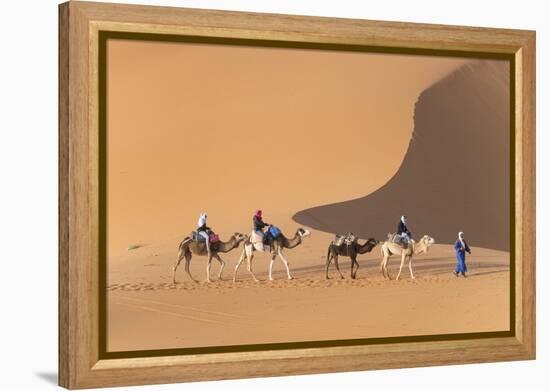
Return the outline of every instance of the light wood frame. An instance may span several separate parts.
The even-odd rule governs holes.
[[[70,2],[59,5],[59,385],[69,388],[83,388],[299,374],[528,359],[535,359],[535,32],[528,31],[281,15],[81,2]],[[515,161],[511,164],[515,182],[515,243],[510,244],[515,256],[515,329],[510,337],[379,344],[371,345],[199,354],[177,356],[100,359],[99,351],[98,310],[99,205],[98,176],[100,165],[98,151],[98,37],[100,31],[130,32],[369,46],[400,49],[443,50],[509,54],[515,63],[514,92]]]

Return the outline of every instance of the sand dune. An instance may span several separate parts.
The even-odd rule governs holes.
[[[122,254],[131,244],[154,243],[189,232],[195,225],[200,211],[207,210],[212,227],[225,236],[237,231],[249,232],[254,209],[263,209],[267,220],[281,226],[286,231],[295,230],[296,224],[291,218],[297,211],[314,206],[360,197],[382,186],[397,170],[403,158],[412,132],[414,103],[422,90],[468,61],[458,58],[301,50],[109,40],[107,141],[108,149],[108,193],[107,197],[108,255]],[[386,142],[388,137],[394,141],[391,145]]]
[[[346,232],[350,230],[363,236],[385,237],[388,232],[394,232],[400,215],[405,213],[409,218],[410,228],[417,237],[424,234],[431,234],[440,243],[453,243],[459,231],[464,231],[470,243],[477,246],[508,251],[510,240],[509,123],[509,67],[506,61],[479,61],[473,64],[466,65],[421,93],[414,110],[414,132],[405,157],[396,175],[377,191],[356,200],[311,208],[297,213],[294,218],[298,223],[329,232]],[[377,167],[363,165],[361,169],[366,177]]]
[[[507,198],[505,178],[507,166],[506,143],[507,115],[499,109],[506,102],[504,65],[482,62],[460,69],[471,60],[451,58],[163,43],[113,40],[108,43],[107,204],[107,244],[108,350],[112,351],[452,333],[508,330],[509,308],[509,253],[479,247],[507,250],[504,240],[508,227],[501,210]],[[314,228],[302,245],[286,252],[295,279],[287,282],[280,260],[275,264],[275,282],[267,282],[268,255],[257,254],[253,267],[261,282],[255,284],[243,266],[236,282],[192,283],[180,267],[176,286],[171,281],[178,242],[195,226],[199,211],[209,212],[209,224],[226,240],[234,231],[249,233],[252,215],[256,208],[264,209],[266,220],[279,226],[291,237],[300,223]],[[458,229],[465,230],[473,246],[468,279],[454,278],[454,252],[449,245],[436,245],[431,252],[414,260],[416,279],[413,283],[405,269],[403,281],[383,281],[379,269],[380,248],[360,257],[359,280],[349,280],[349,259],[340,263],[347,278],[324,280],[325,255],[333,232],[353,230],[363,238],[384,236],[393,227],[401,213],[408,213],[415,234],[427,229],[440,243],[451,242]],[[205,277],[205,258],[193,258],[190,272],[203,281]],[[230,278],[241,248],[225,255],[226,278]],[[479,160],[457,161],[458,150]],[[390,262],[390,271],[395,277],[398,261]],[[384,186],[367,198],[331,205],[367,195]],[[220,266],[214,260],[213,277]]]

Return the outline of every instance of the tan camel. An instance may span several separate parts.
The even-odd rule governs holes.
[[[384,277],[391,280],[391,278],[387,269],[387,263],[391,255],[401,255],[401,262],[399,272],[396,278],[398,281],[404,264],[407,258],[409,262],[408,264],[412,280],[415,279],[412,268],[412,256],[428,252],[429,247],[435,243],[435,241],[432,237],[425,235],[416,243],[412,240],[405,249],[400,243],[394,243],[391,239],[392,235],[388,234],[388,240],[384,242],[381,248],[383,257],[381,264],[381,270]]]
[[[190,272],[190,263],[192,255],[207,256],[206,276],[206,282],[211,282],[210,277],[210,273],[212,258],[215,258],[221,265],[218,277],[222,281],[222,274],[225,264],[219,255],[219,253],[226,253],[238,247],[241,242],[247,240],[248,236],[240,233],[236,233],[230,237],[229,241],[225,242],[221,241],[210,244],[210,254],[208,254],[205,242],[200,242],[194,241],[189,237],[184,238],[180,243],[178,248],[179,250],[175,266],[173,268],[173,283],[176,284],[176,271],[181,261],[185,258],[185,270],[191,279],[196,282],[199,282],[193,278]]]
[[[373,238],[370,238],[362,245],[355,241],[349,244],[343,243],[339,245],[332,243],[328,247],[326,263],[326,279],[329,279],[328,272],[331,262],[334,258],[336,268],[342,279],[344,279],[344,277],[340,271],[338,260],[338,256],[343,256],[350,257],[351,261],[351,272],[350,277],[355,280],[359,264],[357,261],[357,255],[370,252],[379,242]]]
[[[285,237],[282,233],[275,239],[271,238],[270,242],[264,246],[264,252],[270,251],[271,260],[269,267],[269,280],[272,281],[272,270],[273,264],[277,256],[281,259],[285,266],[288,279],[293,279],[290,273],[289,268],[288,261],[283,254],[283,249],[291,249],[301,244],[303,239],[311,234],[309,231],[303,228],[298,228],[293,238],[289,239]],[[254,257],[254,252],[259,251],[248,237],[244,244],[244,249],[238,261],[234,271],[233,282],[235,282],[238,270],[242,262],[246,259],[249,273],[253,276],[254,281],[258,281],[252,270],[252,261]]]

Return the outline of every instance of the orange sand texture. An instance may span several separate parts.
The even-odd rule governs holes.
[[[421,93],[457,70],[486,63],[505,71],[508,64],[455,58],[212,45],[113,40],[108,41],[107,98],[107,219],[108,351],[116,351],[452,333],[508,330],[509,312],[509,253],[500,247],[474,247],[469,261],[470,277],[458,280],[451,274],[455,261],[450,239],[413,261],[417,280],[411,281],[406,269],[400,281],[384,281],[379,271],[380,248],[360,257],[358,280],[349,280],[349,259],[341,258],[341,266],[347,278],[324,280],[325,251],[333,233],[346,226],[346,221],[325,212],[293,216],[312,207],[335,204],[368,196],[399,174],[415,127],[415,105]],[[286,251],[295,280],[287,281],[280,262],[275,263],[275,282],[266,282],[268,255],[257,254],[253,267],[261,282],[256,284],[242,267],[236,285],[229,281],[242,247],[222,256],[226,262],[225,281],[195,284],[179,269],[177,286],[171,283],[178,242],[194,228],[200,211],[208,211],[209,223],[224,240],[234,232],[250,233],[253,211],[263,208],[266,221],[278,225],[288,237],[300,226],[308,226],[312,233],[299,248]],[[393,221],[361,226],[361,236],[382,239],[380,232],[393,231],[401,213],[406,213],[407,205],[388,203],[384,206]],[[190,266],[195,278],[204,280],[206,259],[194,256]],[[478,116],[494,116],[496,112],[508,113],[507,105],[488,110],[479,109]],[[361,217],[363,205],[358,207],[346,216]],[[390,262],[390,271],[395,277],[398,261]],[[435,162],[440,171],[453,162]],[[478,164],[493,166],[490,155]],[[507,140],[507,130],[503,125],[499,137]],[[426,227],[435,215],[421,218]],[[438,239],[438,232],[414,232],[419,235],[426,233]],[[213,264],[213,276],[217,275],[218,263]]]

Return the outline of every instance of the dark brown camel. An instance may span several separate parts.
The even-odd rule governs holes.
[[[349,257],[351,258],[351,270],[350,277],[355,280],[359,264],[356,259],[358,254],[363,254],[369,252],[380,242],[370,237],[362,246],[357,242],[355,242],[348,244],[343,243],[339,245],[332,244],[328,246],[326,265],[326,279],[329,279],[328,273],[330,262],[334,259],[336,268],[342,279],[345,279],[339,268],[338,257],[339,255]]]
[[[226,253],[238,247],[241,242],[249,238],[245,235],[240,233],[236,233],[230,237],[229,241],[225,242],[221,241],[210,244],[210,255],[208,254],[205,243],[194,241],[189,237],[184,238],[180,243],[178,249],[179,249],[176,263],[173,269],[173,283],[176,284],[176,271],[181,261],[185,258],[185,270],[189,276],[194,282],[199,282],[192,277],[189,268],[191,259],[193,254],[200,256],[207,256],[206,282],[210,282],[210,271],[212,258],[215,258],[220,263],[221,267],[218,276],[221,281],[222,277],[222,274],[225,264],[219,255],[219,253]]]

